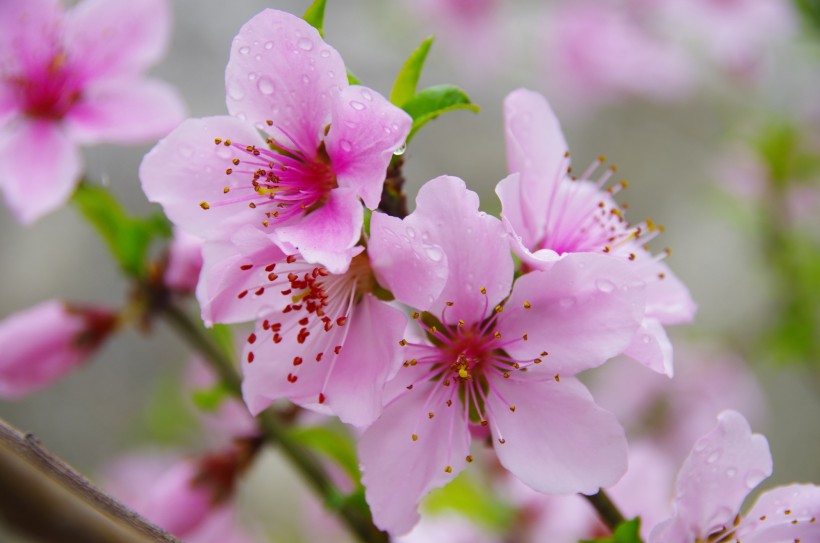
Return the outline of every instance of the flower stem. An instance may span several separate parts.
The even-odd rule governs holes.
[[[285,455],[322,499],[328,508],[336,511],[351,531],[356,534],[361,541],[369,543],[381,543],[389,541],[387,535],[374,526],[369,511],[357,507],[333,484],[327,471],[312,451],[297,444],[290,438],[286,425],[273,410],[265,410],[257,418],[261,430],[268,441],[277,444]],[[166,303],[160,309],[165,318],[189,345],[200,353],[218,374],[220,378],[233,394],[241,398],[241,380],[232,362],[210,338],[205,334],[200,326],[192,320],[178,307],[172,303]]]
[[[613,532],[621,523],[625,522],[626,519],[602,488],[599,492],[593,495],[587,495],[581,494],[595,509],[603,523]]]

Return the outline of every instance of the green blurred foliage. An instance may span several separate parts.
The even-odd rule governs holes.
[[[640,537],[640,517],[633,518],[634,519],[621,523],[616,529],[612,536],[594,540],[585,540],[580,543],[642,543]]]

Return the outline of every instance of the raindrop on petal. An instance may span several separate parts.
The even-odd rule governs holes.
[[[406,151],[406,147],[407,149],[406,143],[402,143],[398,148],[393,151],[394,156],[395,155],[403,155]]]
[[[351,101],[350,104],[352,108],[358,111],[363,111],[366,107],[363,103],[356,101]]]
[[[596,279],[596,286],[599,291],[605,293],[609,293],[615,290],[616,286],[611,280],[602,278]]]
[[[258,79],[257,85],[258,89],[262,94],[269,95],[273,94],[275,89],[274,84],[272,80],[266,76],[264,76]]]
[[[310,39],[306,38],[302,38],[298,40],[297,44],[301,49],[305,51],[309,51],[313,49],[314,45],[312,41]]]

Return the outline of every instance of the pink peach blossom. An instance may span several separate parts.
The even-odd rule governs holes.
[[[155,147],[143,160],[139,173],[148,199],[161,203],[170,219],[187,231],[205,239],[227,237],[240,226],[252,223],[301,253],[308,262],[321,264],[334,273],[344,273],[356,251],[364,216],[360,200],[371,210],[379,204],[385,173],[394,151],[402,145],[411,127],[411,118],[370,88],[348,85],[345,66],[338,52],[323,41],[316,30],[301,19],[281,11],[265,10],[246,23],[234,40],[226,73],[227,105],[230,116],[189,119]]]
[[[772,459],[766,438],[758,434],[752,434],[747,421],[737,411],[725,411],[718,416],[718,426],[696,441],[678,476],[674,516],[652,528],[648,543],[690,543],[694,541],[739,541],[755,543],[792,543],[796,541],[816,541],[820,536],[820,525],[816,522],[820,512],[820,487],[813,485],[792,485],[773,489],[763,493],[745,516],[740,514],[740,507],[749,492],[772,473]]]
[[[19,221],[28,224],[61,206],[69,197],[81,174],[82,164],[78,146],[102,143],[143,143],[164,135],[182,120],[184,107],[176,92],[164,82],[143,78],[143,72],[161,58],[167,44],[170,28],[170,11],[165,0],[130,2],[115,0],[84,0],[66,10],[58,0],[4,0],[0,5],[0,187],[10,208]]]
[[[642,247],[659,233],[659,228],[649,220],[636,224],[627,223],[623,210],[612,197],[625,183],[604,189],[614,170],[609,168],[594,181],[591,176],[603,161],[597,161],[576,179],[569,176],[569,153],[558,121],[544,96],[525,89],[517,89],[504,100],[508,166],[512,173],[498,184],[496,192],[502,203],[502,217],[511,235],[513,248],[528,269],[548,269],[561,255],[579,253],[597,253],[628,264],[634,275],[646,284],[647,295],[646,314],[626,354],[658,372],[672,376],[672,348],[662,325],[692,321],[695,306],[686,288],[659,257],[653,256]]]
[[[359,446],[366,494],[376,524],[397,536],[410,530],[418,519],[416,504],[429,490],[447,483],[470,462],[470,426],[489,428],[500,463],[533,489],[548,493],[595,493],[600,486],[613,484],[626,470],[626,444],[623,431],[612,415],[598,407],[574,374],[599,365],[628,346],[644,312],[643,284],[634,280],[626,264],[599,254],[569,254],[547,270],[530,272],[513,283],[513,264],[502,222],[478,211],[478,197],[460,179],[443,176],[430,181],[418,192],[416,210],[403,220],[378,213],[372,217],[370,247],[378,277],[398,298],[424,312],[413,314],[420,326],[410,328],[403,344],[405,364],[388,386],[390,400],[380,418],[364,432]],[[420,272],[424,266],[443,271],[444,282],[427,281],[432,274]],[[420,265],[403,266],[418,253]]]
[[[18,399],[51,385],[86,361],[116,327],[116,314],[102,307],[82,307],[69,305],[57,300],[50,300],[8,317],[0,323],[0,399]]]
[[[168,252],[168,258],[164,276],[164,282],[167,287],[183,293],[190,293],[194,291],[198,282],[202,264],[202,250],[203,240],[176,227]]]
[[[205,322],[230,323],[257,320],[255,330],[248,337],[242,357],[244,400],[253,414],[257,414],[279,398],[286,398],[300,405],[326,413],[335,413],[345,422],[359,426],[371,423],[381,411],[383,385],[400,364],[399,342],[407,318],[397,309],[378,299],[374,294],[375,280],[366,254],[360,246],[345,273],[335,274],[320,265],[310,263],[297,254],[289,254],[278,242],[252,226],[248,225],[234,233],[230,240],[207,242],[204,247],[204,268],[197,292]]]

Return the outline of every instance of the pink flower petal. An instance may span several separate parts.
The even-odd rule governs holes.
[[[502,208],[501,217],[512,240],[512,250],[529,264],[533,258],[530,249],[535,247],[543,233],[538,231],[534,224],[532,215],[522,193],[521,182],[521,174],[516,172],[511,174],[497,184],[495,191],[501,202]]]
[[[548,202],[555,185],[565,177],[568,164],[565,154],[568,148],[558,120],[544,97],[538,93],[524,89],[519,89],[506,96],[504,103],[504,112],[508,167],[510,172],[520,172],[522,193],[526,195],[526,200],[522,200],[522,204],[536,211],[528,216],[531,222],[528,226],[530,232],[540,238],[545,226],[546,214],[539,211],[549,209]]]
[[[695,443],[692,451],[684,463],[678,476],[676,502],[677,514],[690,528],[694,537],[705,538],[725,526],[731,527],[742,502],[749,492],[772,473],[772,460],[767,441],[764,436],[752,433],[744,417],[735,411],[727,410],[718,415],[718,426]]]
[[[83,99],[71,108],[64,119],[73,139],[83,144],[95,144],[103,142],[126,143],[141,143],[151,141],[166,135],[184,119],[185,106],[176,90],[166,83],[154,80],[137,80],[90,87],[83,95]]]
[[[338,52],[324,42],[315,29],[296,16],[269,8],[257,15],[244,25],[234,40],[226,72],[227,106],[231,115],[248,120],[280,140],[289,141],[310,159],[315,158],[325,127],[330,121],[332,97],[348,86],[345,66]],[[266,120],[272,121],[272,126],[267,126]]]
[[[338,188],[331,191],[327,199],[322,206],[302,218],[297,222],[278,227],[275,232],[279,239],[294,246],[308,262],[321,264],[334,274],[344,273],[348,268],[351,258],[361,251],[361,247],[355,246],[360,237],[363,223],[363,209],[359,200],[351,189]]]
[[[630,344],[623,353],[652,370],[666,375],[671,378],[674,374],[672,346],[664,329],[658,320],[651,318],[645,318]]]
[[[167,264],[163,278],[164,284],[174,290],[186,293],[192,293],[196,289],[203,263],[202,252],[203,240],[176,228],[169,248]]]
[[[226,168],[232,166],[231,159],[238,157],[245,159],[247,155],[233,148],[215,144],[215,137],[251,145],[265,145],[258,132],[249,125],[231,117],[222,116],[187,120],[161,141],[143,158],[139,173],[143,189],[150,200],[161,204],[166,214],[174,223],[190,233],[203,238],[208,238],[228,235],[230,231],[243,224],[260,223],[265,216],[245,205],[215,205],[227,197],[224,193],[224,187],[229,186],[231,179],[225,175]],[[200,202],[208,202],[212,204],[206,211],[200,207]]]
[[[78,150],[57,124],[42,120],[21,120],[16,124],[6,127],[0,138],[0,188],[3,192],[7,203],[18,220],[25,224],[29,224],[66,203],[80,178],[82,163]]]
[[[31,55],[39,51],[47,50],[51,44],[44,44],[43,36],[47,36],[53,33],[63,11],[60,0],[4,0],[0,5],[0,62],[7,68],[26,64],[32,60]]]
[[[388,288],[397,299],[413,307],[426,307],[434,300],[439,297],[446,283],[448,274],[448,260],[437,245],[426,243],[412,226],[407,225],[399,218],[376,212],[371,217],[371,235],[368,245],[368,251],[373,269],[380,283]],[[431,259],[428,253],[439,259]]]
[[[67,12],[64,23],[67,50],[77,67],[87,79],[97,80],[137,74],[158,61],[165,52],[170,37],[171,23],[171,10],[166,0],[141,0],[137,2],[124,2],[120,0],[83,0]]]
[[[762,494],[745,516],[737,530],[739,539],[745,543],[791,543],[795,541],[811,542],[820,540],[820,491],[820,487],[810,484],[793,484],[768,490]]]
[[[382,411],[384,383],[402,362],[398,343],[408,321],[402,312],[368,294],[356,307],[351,319],[343,347],[328,378],[325,391],[326,401],[332,410],[343,422],[357,426],[366,426],[372,423]]]
[[[612,414],[596,405],[587,389],[577,379],[561,378],[560,382],[517,379],[493,379],[491,386],[501,394],[488,395],[494,421],[491,425],[496,442],[495,449],[501,464],[527,485],[540,492],[555,494],[584,493],[593,495],[599,488],[614,484],[627,470],[627,445],[624,431]],[[501,397],[514,403],[514,413]],[[503,437],[505,441],[502,445],[497,440]]]
[[[696,314],[697,307],[685,285],[680,280],[663,262],[653,265],[651,272],[651,280],[647,279],[647,315],[655,318],[664,324],[675,324],[691,322]],[[664,278],[660,280],[655,280],[659,273],[663,274]]]
[[[505,317],[499,323],[498,329],[503,336],[516,337],[522,329],[538,341],[513,342],[507,349],[511,356],[520,360],[539,358],[543,350],[549,354],[539,369],[568,376],[600,365],[608,359],[622,352],[630,343],[643,318],[644,306],[644,285],[634,277],[628,264],[604,255],[577,253],[563,256],[549,271],[533,271],[519,278],[505,307]]]
[[[447,281],[440,295],[433,301],[429,300],[419,308],[439,315],[449,301],[455,305],[448,308],[446,315],[448,323],[456,322],[460,319],[470,322],[477,322],[484,313],[486,303],[493,307],[508,295],[513,275],[513,263],[510,255],[507,235],[498,219],[479,211],[479,200],[477,194],[467,189],[464,181],[456,177],[442,176],[430,181],[420,188],[416,200],[416,210],[404,220],[407,229],[412,229],[419,240],[438,246],[441,250],[425,249],[426,257],[436,262],[445,258],[449,269]],[[424,281],[423,277],[406,276],[408,282]],[[481,288],[486,288],[486,297],[479,292]]]
[[[406,113],[389,102],[377,92],[362,86],[353,86],[344,89],[332,103],[332,123],[325,143],[339,186],[352,188],[369,209],[375,209],[380,201],[387,168],[395,150],[403,145],[412,125],[412,119]]]
[[[366,498],[371,509],[375,525],[395,536],[407,533],[419,520],[417,504],[431,489],[443,486],[454,478],[466,465],[469,437],[460,409],[455,408],[439,410],[434,418],[429,418],[423,404],[433,384],[428,384],[413,389],[386,407],[381,416],[362,436],[359,442],[359,455],[363,470],[362,482],[366,489]],[[417,436],[416,440],[411,439],[413,434]]]
[[[229,240],[215,240],[206,242],[202,249],[203,259],[203,269],[197,289],[197,298],[200,303],[203,321],[209,326],[215,323],[235,323],[253,320],[260,316],[264,309],[287,305],[279,299],[279,293],[274,294],[269,291],[265,296],[257,296],[253,294],[260,286],[268,284],[266,266],[284,260],[287,255],[283,251],[271,238],[251,226],[247,226],[237,231]]]

